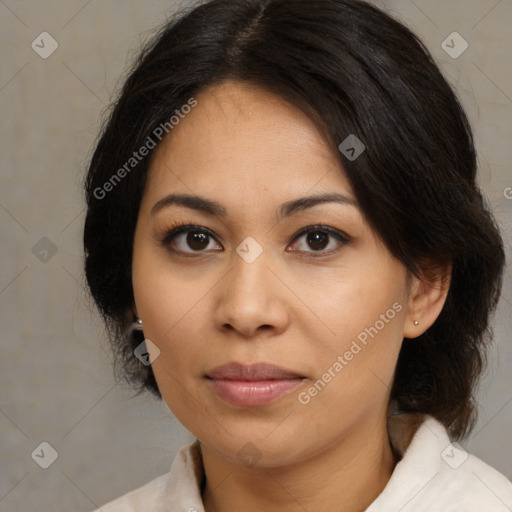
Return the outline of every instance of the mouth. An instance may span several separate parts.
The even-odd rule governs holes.
[[[247,365],[239,363],[231,363],[218,367],[207,373],[205,377],[215,393],[231,404],[242,407],[255,407],[265,405],[293,391],[304,382],[307,377],[298,373],[268,363],[258,363]]]

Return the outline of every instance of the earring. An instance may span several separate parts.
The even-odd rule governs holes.
[[[414,320],[414,324],[415,326],[419,325],[419,322],[416,320]]]
[[[142,331],[143,329],[142,320],[139,318],[137,318],[135,322],[132,325],[133,330]]]

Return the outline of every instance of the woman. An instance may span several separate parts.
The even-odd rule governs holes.
[[[214,0],[197,7],[168,25],[145,49],[125,85],[95,150],[86,182],[88,208],[84,234],[87,279],[94,298],[105,319],[125,377],[161,398],[198,441],[178,452],[171,471],[101,508],[102,512],[126,511],[339,510],[350,511],[504,511],[512,508],[512,482],[452,441],[467,436],[475,422],[474,392],[490,338],[489,317],[499,298],[504,261],[502,239],[476,185],[476,163],[471,132],[465,114],[425,48],[409,30],[376,8],[358,0]]]

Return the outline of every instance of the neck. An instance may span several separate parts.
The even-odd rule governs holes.
[[[385,418],[377,425],[372,422],[329,446],[324,446],[320,452],[304,460],[291,465],[279,467],[245,467],[220,456],[201,443],[206,477],[206,484],[203,496],[205,512],[230,512],[234,510],[277,512],[290,512],[300,510],[339,510],[342,503],[344,512],[360,512],[365,510],[383,490],[390,478],[396,462],[390,445]]]

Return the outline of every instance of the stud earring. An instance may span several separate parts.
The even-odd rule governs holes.
[[[419,325],[419,322],[416,320],[414,320],[414,324],[415,326]]]
[[[133,330],[142,331],[143,329],[142,320],[139,318],[137,318],[135,322],[132,325]]]

